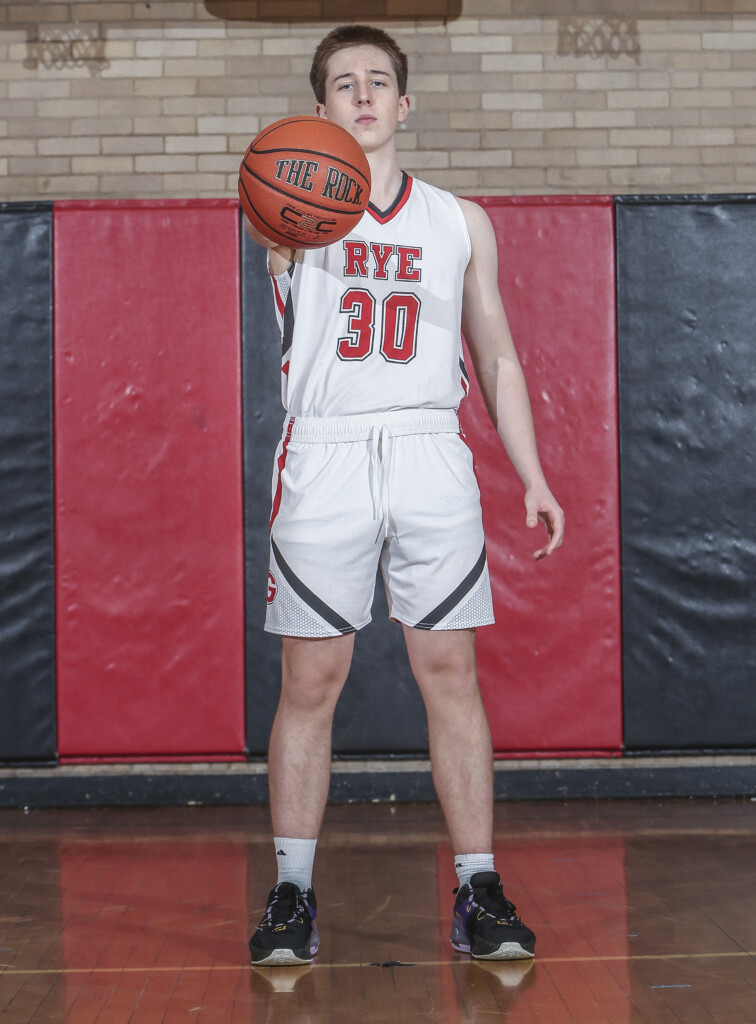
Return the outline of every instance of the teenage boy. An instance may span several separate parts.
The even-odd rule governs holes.
[[[410,662],[427,709],[433,777],[450,834],[459,879],[451,940],[454,948],[490,959],[532,958],[536,939],[504,896],[492,855],[493,749],[475,672],[475,628],[494,621],[477,483],[455,411],[468,390],[460,338],[464,332],[488,411],[525,489],[526,526],[545,525],[549,538],[534,558],[550,556],[563,542],[564,517],[547,484],[539,462],[527,389],[498,293],[496,238],[482,208],[404,174],[397,161],[395,132],[408,116],[407,58],[387,33],[365,25],[332,30],[316,49],[310,75],[320,116],[338,123],[359,141],[370,164],[372,183],[369,209],[347,239],[316,250],[297,251],[271,243],[246,223],[252,237],[267,248],[283,342],[282,393],[287,415],[274,469],[267,629],[282,635],[282,691],[269,743],[270,803],[280,877],[250,944],[253,964],[307,964],[318,949],[311,867],[330,781],[332,715],[350,666],[355,632],[369,621],[376,570],[380,564],[392,619],[401,622]]]

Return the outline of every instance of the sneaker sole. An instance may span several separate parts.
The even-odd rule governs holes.
[[[534,953],[527,952],[519,943],[513,942],[506,942],[501,944],[501,946],[489,953],[473,953],[469,944],[452,939],[451,942],[452,947],[459,952],[470,954],[476,959],[493,960],[530,960],[534,958]]]
[[[287,966],[310,965],[312,962],[312,955],[298,955],[294,950],[288,949],[276,949],[271,951],[269,955],[263,959],[256,960],[252,960],[253,966]]]
[[[530,960],[534,959],[534,953],[530,953],[517,943],[511,942],[504,942],[495,950],[489,953],[472,953],[473,958],[480,960]]]

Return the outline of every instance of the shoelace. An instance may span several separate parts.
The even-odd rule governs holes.
[[[519,921],[516,914],[516,906],[504,896],[501,882],[498,885],[472,890],[474,898],[477,893],[485,893],[488,898],[488,905],[486,905],[486,910],[493,915],[498,916],[509,921]]]
[[[305,912],[309,912],[306,898],[302,892],[294,898],[282,899],[277,893],[268,905],[262,922],[271,927],[280,924],[289,923],[301,915],[303,917]],[[274,910],[277,906],[279,909],[274,919]]]

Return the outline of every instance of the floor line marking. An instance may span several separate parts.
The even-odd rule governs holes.
[[[278,970],[275,968],[241,964],[236,965],[157,966],[123,967],[17,969],[0,964],[0,977],[11,975],[46,975],[120,973],[171,973],[253,970]],[[656,960],[756,957],[756,951],[734,951],[729,952],[650,954],[566,957],[535,957],[535,964],[607,962],[618,961],[639,961]],[[450,966],[475,963],[471,960],[415,961],[411,966]],[[372,966],[368,963],[323,963],[313,962],[312,966],[323,969],[350,968],[364,968]],[[499,961],[499,963],[516,963],[524,961]]]

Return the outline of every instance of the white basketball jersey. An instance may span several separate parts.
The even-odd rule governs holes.
[[[456,409],[467,392],[467,376],[462,358],[461,325],[463,278],[472,251],[469,235],[459,202],[449,193],[405,174],[399,194],[389,210],[381,212],[371,205],[348,237],[323,248],[303,251],[286,273],[273,278],[277,314],[282,333],[282,401],[287,411],[294,417],[326,417],[419,408]]]

